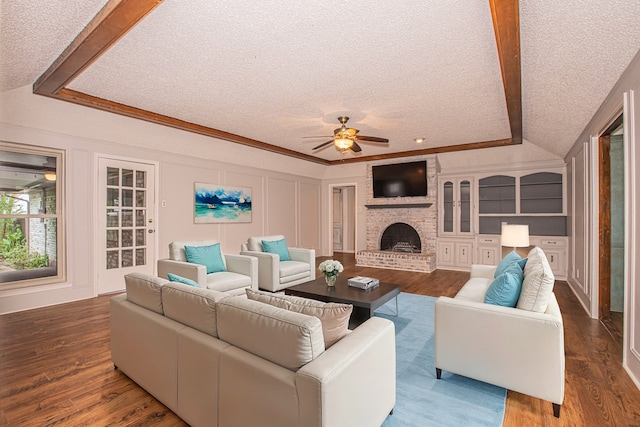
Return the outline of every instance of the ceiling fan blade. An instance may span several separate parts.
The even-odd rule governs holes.
[[[313,148],[312,149],[312,150],[316,150],[324,147],[334,143],[334,140],[332,139],[317,146]]]
[[[350,147],[351,151],[356,152],[361,152],[362,150],[360,146],[354,141],[353,145]]]
[[[356,139],[363,141],[377,142],[382,143],[388,143],[389,141],[388,139],[384,138],[375,137],[369,136],[365,136],[359,135],[355,137],[357,138]]]

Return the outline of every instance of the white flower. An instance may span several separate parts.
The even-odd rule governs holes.
[[[328,276],[333,276],[337,275],[342,272],[344,268],[340,261],[334,260],[325,260],[319,264],[319,269],[324,274]]]

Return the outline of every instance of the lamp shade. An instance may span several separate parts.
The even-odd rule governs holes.
[[[529,240],[529,225],[503,224],[502,228],[501,237],[501,245],[503,246],[516,248],[517,247],[527,247],[530,245]]]

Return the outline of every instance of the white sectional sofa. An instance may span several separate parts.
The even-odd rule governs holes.
[[[321,321],[316,317],[284,309],[240,296],[232,296],[140,274],[130,274],[126,278],[127,293],[111,298],[111,350],[114,365],[193,427],[270,427],[356,426],[368,427],[381,425],[392,410],[395,403],[395,332],[393,323],[383,318],[371,318],[325,350]]]
[[[484,303],[485,295],[494,278],[496,266],[474,265],[471,270],[471,277],[454,298],[440,297],[435,304],[435,321],[434,342],[436,375],[439,379],[443,370],[479,380],[552,402],[555,416],[559,415],[564,396],[565,374],[564,330],[560,309],[552,289],[554,279],[544,253],[537,247],[530,250],[525,268],[521,294],[516,307],[506,307]],[[541,288],[524,287],[532,284],[542,284]]]

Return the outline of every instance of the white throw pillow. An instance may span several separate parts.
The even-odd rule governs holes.
[[[539,247],[535,247],[528,253],[528,260],[524,269],[524,278],[520,295],[517,304],[517,308],[541,313],[546,311],[553,290],[555,278],[544,252]]]
[[[354,306],[347,304],[335,303],[333,302],[327,303],[300,297],[285,295],[281,293],[272,293],[258,290],[246,289],[247,298],[292,311],[312,316],[319,318],[322,324],[323,333],[325,344],[325,348],[328,348],[347,334],[349,321]]]

